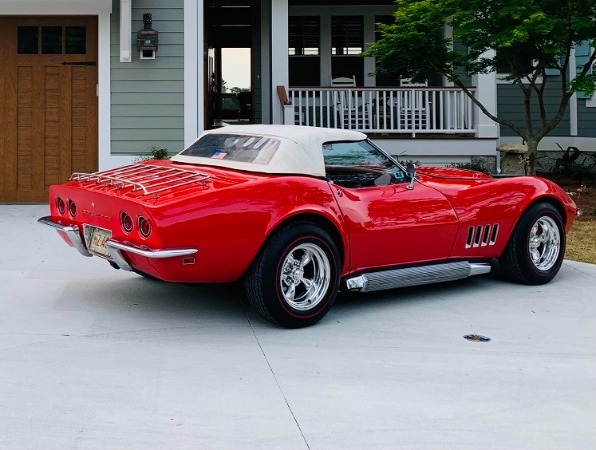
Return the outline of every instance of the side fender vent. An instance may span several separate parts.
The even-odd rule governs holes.
[[[495,224],[493,225],[475,226],[471,226],[468,231],[467,239],[465,249],[496,245],[495,244],[498,236],[499,224]]]

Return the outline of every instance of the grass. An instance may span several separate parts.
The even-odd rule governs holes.
[[[573,226],[567,237],[567,245],[565,258],[576,261],[596,264],[596,186],[582,185],[571,180],[561,180],[553,179],[569,193],[579,208],[583,209],[583,214],[577,217]],[[546,175],[547,178],[552,178]]]
[[[571,260],[585,262],[587,263],[596,264],[596,221],[587,221],[577,220],[567,237],[567,245],[565,257]]]

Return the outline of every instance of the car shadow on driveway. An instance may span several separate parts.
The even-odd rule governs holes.
[[[55,299],[54,308],[59,309],[89,311],[95,314],[111,314],[115,312],[132,320],[137,317],[167,324],[177,320],[187,326],[205,325],[210,323],[233,328],[241,324],[243,328],[250,322],[251,326],[277,328],[252,311],[245,296],[242,283],[218,284],[175,284],[145,278],[135,274],[106,272],[95,278],[86,277],[67,281],[63,290]],[[497,274],[485,275],[444,283],[410,287],[368,293],[340,292],[334,305],[327,317],[322,320],[318,326],[328,324],[333,320],[347,320],[353,323],[361,316],[373,316],[383,320],[408,314],[450,309],[465,311],[477,308],[494,309],[503,301],[517,301],[528,305],[539,304],[542,297],[562,295],[561,289],[568,289],[569,283],[580,283],[584,274],[565,265],[558,277],[549,284],[542,286],[526,286],[505,281]]]
[[[144,278],[131,273],[127,278],[93,279],[86,278],[66,282],[67,286],[56,301],[55,308],[91,310],[97,314],[117,312],[132,317],[137,316],[154,320],[177,321],[188,325],[213,322],[227,322],[231,327],[247,321],[240,299],[243,293],[236,284],[218,284],[200,285],[168,283]]]

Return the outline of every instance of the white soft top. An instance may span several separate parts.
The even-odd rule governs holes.
[[[323,144],[330,142],[340,142],[361,141],[367,138],[365,134],[351,130],[299,126],[291,125],[230,125],[202,133],[198,140],[188,149],[173,157],[172,161],[221,167],[254,172],[278,174],[301,174],[324,177],[325,173],[323,154]],[[250,162],[227,159],[228,155],[223,148],[209,157],[192,155],[187,151],[206,135],[236,135],[242,137],[251,136],[267,138],[272,138],[275,142],[275,149],[259,161]]]

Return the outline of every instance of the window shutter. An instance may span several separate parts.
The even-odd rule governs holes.
[[[575,48],[576,68],[576,75],[580,74],[584,66],[587,62],[591,54],[591,50],[589,41],[583,41],[580,43],[576,44]],[[575,94],[577,94],[577,98],[583,99],[590,98],[583,92],[579,91]],[[592,69],[590,70],[589,74]]]

